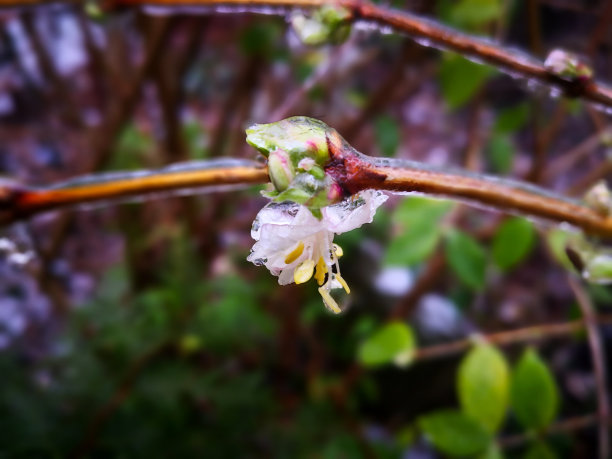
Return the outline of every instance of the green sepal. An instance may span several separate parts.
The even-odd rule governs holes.
[[[340,200],[335,183],[325,172],[325,167],[330,159],[328,147],[328,135],[336,132],[320,120],[304,117],[293,117],[274,123],[253,125],[246,130],[248,143],[268,158],[268,172],[275,190],[263,194],[277,202],[290,201],[307,206],[312,211],[334,204]]]

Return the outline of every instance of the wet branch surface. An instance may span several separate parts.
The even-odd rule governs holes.
[[[411,161],[370,158],[357,152],[341,148],[342,140],[338,134],[331,142],[331,159],[325,171],[344,189],[347,196],[369,189],[375,189],[396,192],[416,192],[458,200],[504,212],[517,213],[543,220],[559,223],[568,223],[593,235],[612,238],[612,219],[578,203],[540,188],[521,182],[467,172],[446,170]],[[8,223],[48,210],[92,202],[126,198],[143,194],[224,185],[250,185],[266,183],[268,179],[267,169],[255,166],[234,167],[184,171],[137,176],[75,186],[63,186],[40,189],[21,188],[10,184],[0,185],[0,223]]]
[[[565,79],[551,72],[541,61],[519,51],[506,48],[492,41],[462,33],[430,20],[404,11],[379,6],[369,2],[358,0],[340,0],[333,2],[322,0],[199,0],[176,1],[172,0],[111,0],[106,3],[108,9],[124,7],[149,5],[167,7],[195,6],[212,7],[224,5],[250,7],[313,8],[329,4],[345,7],[351,14],[351,21],[361,20],[392,28],[430,45],[454,51],[461,54],[495,66],[513,75],[532,80],[560,90],[569,97],[579,97],[591,102],[612,108],[612,87],[591,80]]]

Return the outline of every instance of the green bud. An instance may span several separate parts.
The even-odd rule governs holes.
[[[105,14],[100,5],[99,1],[95,0],[88,0],[85,4],[84,10],[87,16],[91,19],[95,21],[99,21],[105,19]]]
[[[312,158],[321,166],[325,165],[329,159],[326,134],[333,129],[321,121],[311,118],[299,116],[285,119],[274,123],[253,125],[246,130],[247,135],[246,142],[268,157],[272,151],[279,149],[283,150],[289,154],[295,168],[302,158]]]
[[[603,216],[609,216],[612,212],[612,195],[605,181],[601,180],[588,190],[584,197],[584,201],[587,206]]]
[[[592,241],[587,240],[582,233],[575,233],[565,242],[565,254],[573,267],[588,283],[607,284],[612,284],[612,250]]]
[[[582,61],[578,55],[560,49],[556,49],[549,53],[545,61],[544,65],[547,70],[553,74],[568,80],[590,80],[593,76],[593,70],[586,63]]]
[[[287,189],[295,176],[295,170],[289,157],[288,153],[283,150],[278,149],[271,152],[268,158],[268,172],[271,180],[277,192],[281,192]]]
[[[247,142],[268,158],[268,171],[275,190],[264,194],[276,202],[291,201],[307,206],[319,219],[321,214],[319,209],[340,201],[343,197],[342,188],[330,177],[325,172],[325,167],[330,159],[328,144],[333,144],[340,148],[349,148],[337,133],[323,122],[308,117],[295,117],[268,124],[257,124],[247,129]]]
[[[300,12],[293,15],[291,19],[291,23],[294,30],[299,39],[305,44],[314,46],[328,43],[337,44],[341,43],[347,39],[350,33],[350,11],[345,8],[331,5],[325,5],[313,11],[309,17]]]
[[[605,284],[612,284],[612,253],[608,252],[602,252],[593,256],[586,264],[583,270],[583,277],[588,281],[592,283]]]

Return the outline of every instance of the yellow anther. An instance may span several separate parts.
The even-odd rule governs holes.
[[[336,274],[335,277],[335,278],[342,286],[348,295],[349,293],[350,295],[350,289],[348,285],[344,279],[342,278],[340,274]]]
[[[303,253],[304,249],[304,244],[301,240],[295,249],[294,249],[286,256],[285,260],[285,264],[289,264],[293,262]]]
[[[343,250],[339,245],[334,243],[333,245],[333,249],[335,254],[337,258],[339,258],[343,256]]]
[[[323,257],[320,257],[317,263],[316,268],[315,274],[314,276],[317,281],[318,285],[321,286],[324,284],[325,280],[325,275],[328,271],[327,265],[326,265],[324,260]]]
[[[326,307],[336,314],[340,314],[341,310],[336,302],[331,296],[328,290],[327,290],[323,287],[319,287],[318,290],[321,296]]]
[[[297,266],[294,272],[294,280],[296,284],[306,283],[313,275],[315,264],[312,259],[308,259],[303,262]]]

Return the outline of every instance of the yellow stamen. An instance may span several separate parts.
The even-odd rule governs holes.
[[[328,290],[327,290],[323,287],[319,287],[318,290],[321,296],[326,307],[336,314],[340,314],[341,310],[336,302],[331,296]]]
[[[335,254],[337,258],[339,258],[343,256],[343,250],[339,245],[334,243],[333,245],[333,249]]]
[[[342,278],[340,274],[336,274],[335,277],[335,279],[339,281],[339,282],[342,286],[348,295],[349,293],[350,295],[350,289],[348,285],[344,279]]]
[[[293,250],[286,256],[285,261],[286,264],[289,264],[293,262],[303,253],[304,249],[304,244],[301,240],[294,250]]]
[[[326,265],[324,260],[321,256],[318,261],[316,266],[315,277],[319,286],[322,286],[325,280],[325,275],[328,271],[327,265]]]
[[[313,275],[315,264],[312,259],[308,259],[303,262],[297,266],[294,272],[294,280],[296,284],[306,283]]]

